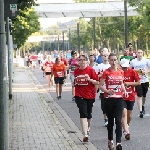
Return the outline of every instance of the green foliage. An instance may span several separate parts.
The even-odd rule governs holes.
[[[17,1],[18,5],[18,9],[25,10],[29,9],[27,8],[31,8],[31,7],[36,5],[36,0],[19,0]]]
[[[40,23],[38,21],[38,17],[36,13],[32,8],[30,10],[29,8],[25,10],[19,10],[19,15],[15,18],[17,19],[13,20],[13,33],[14,43],[16,43],[18,48],[20,48],[25,42],[31,34],[40,30]]]

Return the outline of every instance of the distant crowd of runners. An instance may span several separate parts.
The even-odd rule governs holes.
[[[134,52],[132,43],[129,43],[127,48],[124,49],[124,54],[119,59],[116,53],[110,53],[107,48],[100,48],[99,51],[92,51],[89,55],[82,51],[79,55],[75,50],[65,52],[61,51],[60,52],[56,51],[53,52],[49,55],[44,55],[40,52],[38,55],[32,54],[27,54],[25,58],[28,67],[32,67],[33,72],[35,68],[38,60],[39,69],[41,69],[43,74],[43,78],[45,75],[47,80],[49,90],[54,87],[54,82],[56,89],[56,95],[58,100],[61,100],[61,95],[63,91],[63,84],[67,85],[66,84],[66,79],[69,77],[72,85],[72,101],[75,101],[79,109],[80,117],[80,121],[82,129],[83,135],[83,142],[88,142],[90,134],[90,129],[92,114],[92,110],[94,102],[96,97],[96,93],[100,93],[99,97],[101,100],[101,107],[104,117],[104,126],[107,127],[108,133],[108,146],[109,150],[122,150],[121,138],[123,133],[126,140],[130,140],[130,136],[129,127],[132,117],[132,112],[136,97],[139,111],[139,118],[143,118],[145,113],[145,109],[146,95],[148,91],[149,85],[148,74],[150,71],[150,60],[143,56],[143,50],[139,49]],[[114,146],[113,135],[113,130],[114,122],[116,125],[115,131],[116,135],[116,146]]]

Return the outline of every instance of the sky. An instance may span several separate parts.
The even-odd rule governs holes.
[[[67,22],[73,19],[74,18],[55,18],[57,19],[53,18],[40,18],[39,21],[41,23],[41,27],[44,28],[48,28],[49,26],[57,24],[57,22]],[[66,3],[73,3],[73,0],[37,0],[37,3],[63,3],[61,2]]]

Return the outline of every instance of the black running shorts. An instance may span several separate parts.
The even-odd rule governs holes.
[[[148,91],[149,86],[149,82],[145,82],[147,83],[141,83],[141,85],[135,86],[136,92],[138,97],[146,97],[146,95]]]

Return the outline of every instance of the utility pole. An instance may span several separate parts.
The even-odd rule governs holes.
[[[93,49],[97,48],[96,47],[96,42],[95,29],[95,17],[93,17]]]
[[[59,36],[59,32],[58,35],[58,53],[59,51],[59,42],[60,44]]]
[[[125,47],[129,46],[128,45],[128,25],[127,12],[127,0],[124,0],[124,31],[125,43]]]
[[[77,23],[77,32],[78,44],[78,51],[80,55],[80,36],[79,23]]]
[[[8,98],[7,93],[8,95],[7,86],[7,78],[6,67],[7,69],[6,60],[6,40],[5,33],[4,16],[4,0],[0,0],[0,55],[0,70],[1,68],[0,75],[0,150],[7,150],[9,149],[8,135]]]
[[[71,32],[69,27],[69,45],[68,49],[71,50]]]
[[[63,38],[63,52],[65,49],[65,42],[64,35],[64,31],[62,31],[63,36],[62,34]]]
[[[10,35],[10,30],[11,24],[10,23],[12,22],[9,22],[9,17],[6,18],[6,22],[7,36],[7,40],[8,54],[8,69],[9,83],[9,99],[12,99],[12,62],[13,64],[12,59],[12,41]]]

